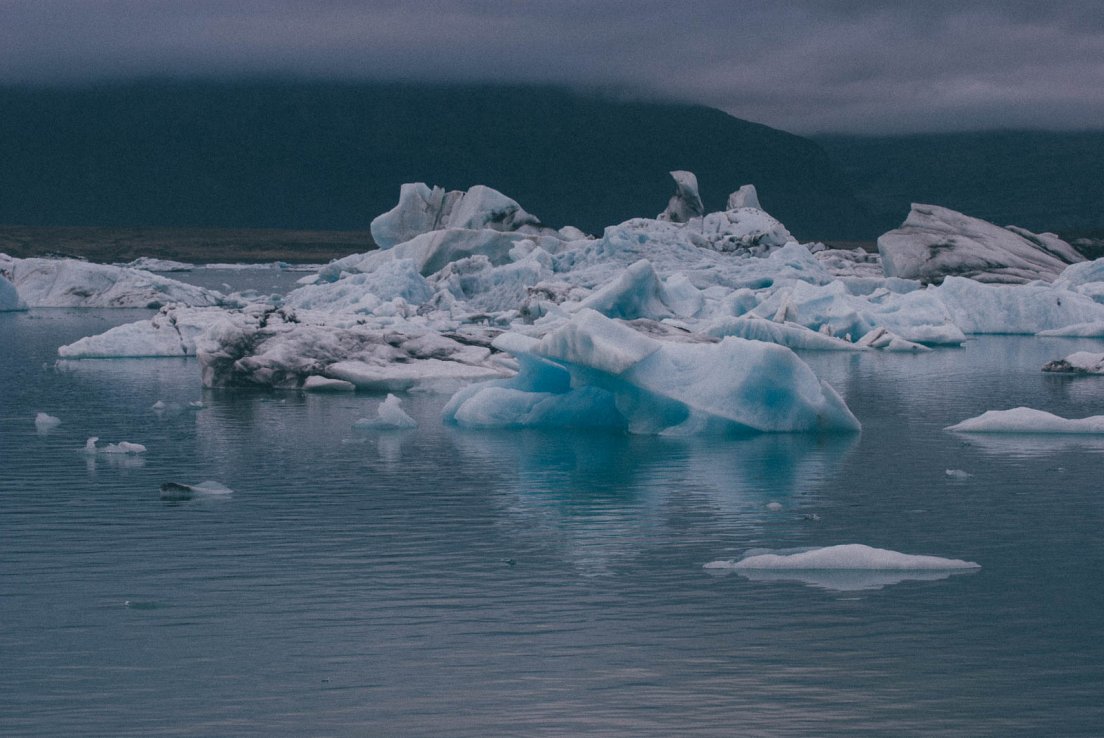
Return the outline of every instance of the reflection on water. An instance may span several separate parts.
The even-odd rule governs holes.
[[[974,574],[977,570],[918,571],[833,570],[737,570],[738,575],[757,582],[794,582],[833,591],[848,591],[875,590],[909,581],[935,582],[955,575]],[[730,575],[734,570],[713,569],[708,572],[715,575]]]
[[[18,735],[410,735],[562,734],[567,735],[1096,735],[1103,721],[1104,647],[1100,473],[1104,448],[1085,439],[960,438],[942,428],[988,409],[1024,404],[1068,416],[1085,415],[1098,385],[1044,377],[1039,365],[1083,346],[995,336],[922,356],[809,354],[808,361],[843,393],[865,429],[855,435],[670,439],[596,433],[466,431],[440,424],[444,395],[404,397],[418,429],[360,434],[352,423],[373,413],[381,396],[201,389],[195,360],[71,362],[54,369],[56,347],[114,324],[104,311],[0,315],[1,354],[0,457],[0,733]],[[748,572],[720,578],[701,566],[758,548],[814,547],[853,543],[974,560],[984,567],[973,576],[904,572]],[[83,457],[79,450],[90,435],[145,444],[144,457]],[[162,483],[217,479],[235,493],[163,501]],[[49,435],[38,435],[33,418],[42,410],[63,420]],[[183,407],[200,398],[205,407],[154,412],[156,401]]]

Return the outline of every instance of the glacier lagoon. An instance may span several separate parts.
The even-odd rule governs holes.
[[[150,314],[149,310],[55,310],[0,314],[0,376],[3,382],[0,499],[0,733],[81,735],[524,734],[630,735],[1099,734],[1104,680],[1102,437],[956,435],[943,428],[993,408],[1041,407],[1066,418],[1104,406],[1104,379],[1043,374],[1041,364],[1079,350],[1100,352],[1100,339],[981,336],[958,348],[921,353],[801,352],[801,357],[841,394],[864,428],[858,434],[664,438],[600,432],[482,431],[445,426],[439,416],[449,394],[404,394],[402,408],[419,422],[416,430],[360,432],[352,424],[373,414],[385,395],[200,388],[196,359],[56,361],[57,346]],[[852,544],[979,563],[968,572],[741,572],[703,567],[747,553]],[[233,493],[162,500],[159,485],[217,480]],[[83,455],[87,437],[146,445],[141,456]],[[38,411],[60,418],[57,426],[36,429]]]

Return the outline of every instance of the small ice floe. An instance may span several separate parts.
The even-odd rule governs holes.
[[[169,414],[177,414],[187,410],[195,411],[200,410],[206,407],[205,403],[199,400],[189,402],[185,404],[174,402],[167,403],[163,400],[159,400],[152,405],[150,409],[159,416]]]
[[[1024,407],[1019,407],[1014,409],[999,411],[988,411],[979,416],[965,420],[952,426],[948,426],[945,430],[968,433],[1018,433],[1041,434],[1104,434],[1104,416],[1094,416],[1078,419],[1068,419],[1040,410]]]
[[[750,579],[765,581],[796,581],[828,589],[841,590],[875,589],[908,580],[938,580],[954,574],[980,569],[980,565],[974,562],[923,555],[913,555],[857,544],[845,544],[834,546],[794,551],[772,552],[751,552],[740,560],[720,560],[707,563],[703,568],[713,571],[735,571]]]
[[[1048,362],[1042,367],[1042,371],[1049,372],[1087,375],[1089,374],[1100,375],[1104,374],[1104,353],[1097,353],[1081,351],[1070,354],[1064,358]]]
[[[357,420],[352,426],[360,430],[396,430],[417,428],[417,422],[401,408],[401,400],[393,394],[388,394],[385,400],[379,405],[377,418],[365,418]]]
[[[972,477],[973,475],[961,469],[946,469],[945,473],[947,477],[957,481],[963,481]]]
[[[308,376],[302,386],[302,390],[317,392],[348,392],[355,391],[356,385],[348,381],[315,375]]]
[[[145,453],[147,450],[144,445],[125,441],[100,447],[97,447],[98,437],[89,437],[86,442],[83,452],[90,455],[101,454],[110,454],[131,455]]]
[[[35,419],[35,426],[38,433],[44,435],[57,426],[62,422],[59,418],[42,412],[38,412]]]
[[[771,502],[766,504],[766,509],[773,512],[781,511],[783,508],[782,504],[776,501]]]
[[[185,484],[173,482],[167,482],[160,485],[160,499],[177,501],[190,500],[197,496],[223,496],[232,494],[233,490],[216,481],[207,480],[196,484]]]

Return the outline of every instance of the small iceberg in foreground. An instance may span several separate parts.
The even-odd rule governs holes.
[[[401,400],[393,394],[388,394],[384,401],[378,406],[376,418],[359,419],[352,425],[356,430],[397,430],[412,429],[417,427],[417,422],[401,408]]]
[[[932,581],[980,569],[980,565],[975,562],[924,555],[914,555],[857,544],[844,544],[834,546],[779,553],[754,553],[738,560],[720,560],[707,563],[702,568],[716,572],[735,571],[747,578],[758,581],[796,581],[828,589],[841,590],[875,589],[908,580]]]
[[[61,424],[61,420],[57,417],[43,412],[37,412],[35,420],[35,424],[37,432],[44,435],[54,428]]]
[[[1104,375],[1104,353],[1097,353],[1081,351],[1070,354],[1062,359],[1049,362],[1042,367],[1042,371],[1048,372],[1086,375],[1087,374]]]
[[[167,482],[160,485],[160,497],[164,500],[174,500],[179,501],[192,499],[197,496],[223,496],[232,494],[233,490],[217,481],[208,480],[195,484],[185,484],[173,482]]]
[[[993,410],[944,428],[949,431],[969,433],[1020,433],[1043,434],[1104,434],[1104,416],[1094,416],[1078,419],[1068,419],[1040,410],[1024,407],[1020,407],[1008,410]]]

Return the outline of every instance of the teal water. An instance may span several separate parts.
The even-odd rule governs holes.
[[[843,394],[865,429],[855,436],[680,440],[599,434],[462,431],[439,423],[445,395],[409,395],[403,405],[420,423],[415,431],[360,433],[351,424],[374,413],[381,396],[202,390],[194,359],[55,363],[57,346],[146,312],[41,310],[0,316],[0,725],[6,735],[894,735],[1093,736],[1104,726],[1104,438],[958,437],[941,428],[985,410],[1027,405],[1074,417],[1104,413],[1104,378],[1067,378],[1041,374],[1041,363],[1079,349],[1104,350],[1092,340],[989,337],[925,356],[808,354],[804,358]],[[756,579],[712,574],[701,565],[758,548],[819,546],[850,543],[977,561],[980,571],[937,579]],[[159,484],[209,480],[230,486],[232,496],[162,502]],[[92,435],[149,447],[140,459],[86,458],[79,450]],[[39,410],[62,418],[61,426],[39,435],[32,421]],[[203,409],[150,410],[156,400],[180,406],[201,399]],[[961,482],[945,475],[947,468],[972,474]]]

